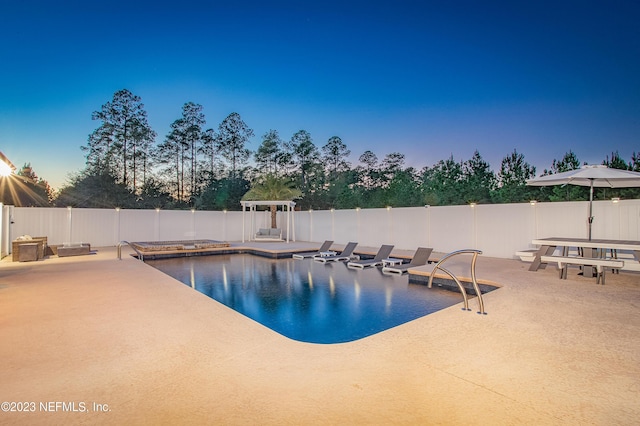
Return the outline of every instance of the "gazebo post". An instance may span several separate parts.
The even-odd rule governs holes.
[[[293,236],[293,240],[294,242],[296,241],[295,230],[295,209],[292,216],[292,223],[293,233],[292,231]],[[295,205],[295,204],[296,203],[292,204]]]
[[[242,208],[242,241],[244,244],[245,240],[245,202],[243,201],[241,202]]]
[[[251,226],[250,234],[251,236],[255,235],[255,222],[256,210],[256,206],[252,204],[250,206]]]
[[[287,237],[286,242],[289,243],[290,225],[290,218],[291,212],[290,205],[288,204],[286,205],[287,209]]]

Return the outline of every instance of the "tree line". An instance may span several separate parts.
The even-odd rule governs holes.
[[[175,119],[161,139],[148,123],[147,114],[140,97],[125,89],[119,91],[91,117],[99,123],[82,148],[86,157],[86,167],[78,173],[56,194],[43,201],[46,205],[103,208],[144,208],[222,210],[240,210],[240,200],[250,188],[267,179],[280,179],[299,190],[301,195],[296,204],[303,209],[402,207],[429,205],[454,205],[472,203],[509,203],[530,201],[567,201],[588,199],[588,189],[569,185],[562,187],[528,187],[526,181],[536,176],[536,168],[527,163],[523,155],[515,150],[504,157],[496,173],[477,151],[469,160],[458,161],[451,157],[421,169],[405,166],[405,155],[399,152],[388,153],[381,159],[369,149],[361,154],[355,166],[348,161],[351,152],[340,136],[332,136],[319,148],[305,129],[284,140],[275,129],[263,134],[257,150],[247,148],[255,132],[233,111],[216,127],[207,128],[202,105],[191,102],[183,104],[181,116]],[[575,153],[569,151],[540,174],[545,175],[579,168],[581,164]],[[613,168],[640,171],[640,155],[633,154],[628,163],[615,152],[601,162]],[[640,198],[640,189],[597,189],[595,198]]]

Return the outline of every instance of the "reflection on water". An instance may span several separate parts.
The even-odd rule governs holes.
[[[407,276],[385,275],[377,268],[358,270],[347,268],[346,264],[333,262],[325,264],[308,259],[303,260],[283,259],[273,260],[247,254],[236,254],[177,258],[145,261],[150,265],[164,272],[196,290],[289,338],[301,341],[317,343],[336,343],[356,340],[379,332],[460,302],[462,295],[437,288],[429,289],[423,285],[408,284]]]

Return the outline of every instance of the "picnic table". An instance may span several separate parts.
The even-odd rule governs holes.
[[[597,253],[598,249],[603,251],[610,250],[612,254],[624,250],[629,250],[633,255],[636,261],[624,262],[624,265],[630,264],[628,269],[639,269],[631,265],[637,266],[640,259],[640,241],[619,240],[609,239],[594,239],[559,237],[553,237],[549,238],[534,239],[532,243],[540,246],[529,269],[531,272],[545,267],[549,260],[556,259],[559,261],[574,259],[576,264],[580,264],[586,266],[590,266],[589,262],[593,262],[592,267],[602,263],[608,259],[598,258]],[[580,256],[568,257],[568,250],[571,248],[580,248],[582,252]],[[592,268],[584,268],[584,276],[592,277]],[[562,254],[554,256],[554,253],[558,247],[562,248]]]

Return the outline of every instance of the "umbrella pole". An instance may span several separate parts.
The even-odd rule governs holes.
[[[593,179],[591,179],[590,182],[590,193],[589,208],[588,229],[588,238],[590,242],[592,238],[591,233],[592,235],[592,223],[594,218],[593,217],[592,213],[593,193],[594,189],[593,188]]]

